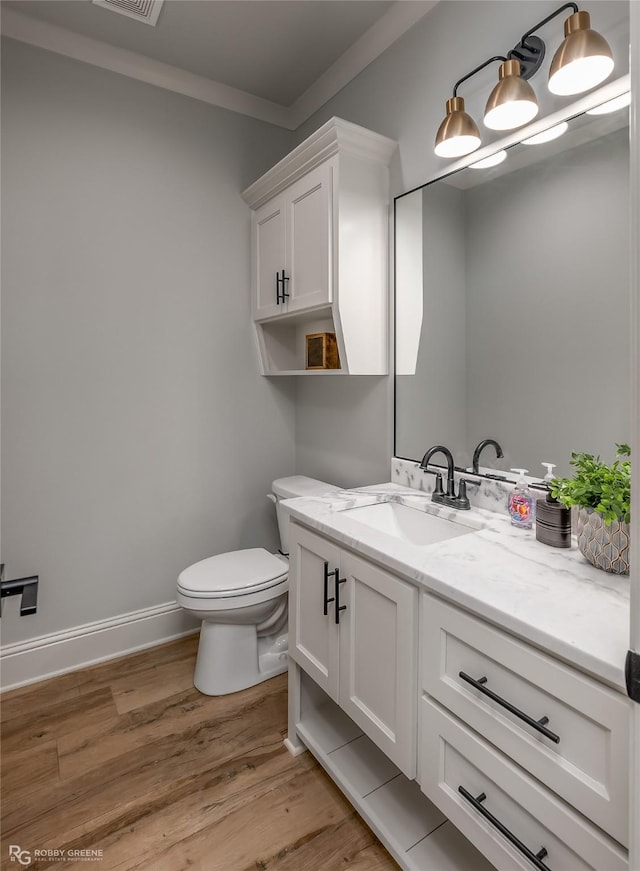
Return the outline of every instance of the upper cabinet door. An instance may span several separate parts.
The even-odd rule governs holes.
[[[286,260],[286,231],[285,227],[286,211],[284,195],[280,195],[271,200],[253,213],[253,255],[252,259],[253,269],[253,317],[257,319],[270,317],[281,313],[286,310],[286,304],[279,301],[278,291],[282,291],[282,283],[278,284],[278,277],[282,277],[282,270],[288,275]]]
[[[331,242],[332,238],[332,182],[333,166],[330,162],[317,168],[292,185],[287,192],[287,241],[289,288],[288,311],[292,312],[318,306],[330,304],[332,300]]]

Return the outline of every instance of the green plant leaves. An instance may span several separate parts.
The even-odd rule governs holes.
[[[577,470],[573,478],[556,478],[550,483],[551,495],[568,508],[574,505],[592,508],[604,517],[605,522],[609,524],[614,520],[621,520],[628,523],[630,519],[630,476],[631,466],[630,459],[622,459],[630,456],[630,447],[625,444],[616,444],[616,460],[610,465],[603,463],[599,456],[578,452],[572,452],[571,464]]]

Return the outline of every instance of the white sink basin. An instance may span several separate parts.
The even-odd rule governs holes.
[[[451,539],[476,531],[472,528],[395,502],[388,502],[346,509],[342,513],[346,516],[381,532],[412,544],[424,546]]]

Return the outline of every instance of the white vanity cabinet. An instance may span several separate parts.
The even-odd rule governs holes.
[[[388,370],[388,284],[389,196],[388,165],[397,143],[349,122],[334,117],[245,191],[242,196],[252,209],[252,312],[263,374],[386,374]],[[310,370],[306,368],[306,336],[324,332],[335,333],[340,361],[339,369]]]
[[[407,777],[414,779],[416,772],[417,698],[417,614],[418,592],[414,586],[295,523],[291,523],[289,529],[290,553],[290,610],[289,614],[290,656],[341,708]]]
[[[626,846],[628,835],[628,699],[500,630],[430,594],[423,594],[421,605],[421,699],[420,780],[422,790],[498,868],[549,868],[553,871],[617,871],[627,868]]]
[[[525,632],[517,635],[454,603],[456,592],[447,597],[423,569],[401,571],[396,543],[392,570],[386,568],[384,545],[378,551],[371,538],[358,544],[347,526],[333,538],[329,529],[340,526],[339,515],[322,509],[322,533],[305,525],[305,512],[293,513],[290,524],[289,699],[289,749],[295,753],[309,747],[405,871],[469,869],[475,871],[629,871],[629,699],[622,693],[534,645]],[[363,547],[372,559],[354,552]]]

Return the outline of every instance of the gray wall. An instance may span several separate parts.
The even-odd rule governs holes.
[[[398,376],[396,386],[396,447],[399,456],[420,459],[427,445],[439,443],[451,448],[459,465],[469,466],[475,445],[488,436],[497,438],[505,451],[504,459],[495,461],[492,450],[484,461],[501,469],[526,466],[533,476],[542,476],[541,461],[555,462],[559,476],[569,474],[571,451],[585,451],[613,459],[616,443],[629,442],[630,338],[627,327],[629,312],[629,126],[603,136],[603,130],[623,121],[621,114],[597,120],[594,140],[571,147],[572,132],[565,135],[565,150],[549,155],[537,145],[511,148],[506,162],[488,177],[471,167],[408,195],[422,200],[424,314],[415,376]],[[408,231],[400,220],[395,231],[401,241]],[[584,138],[589,125],[572,130]],[[515,170],[519,161],[538,161]],[[419,245],[411,254],[420,259]]]
[[[432,11],[295,132],[299,142],[334,114],[398,140],[399,147],[392,164],[392,193],[396,195],[416,187],[440,171],[446,163],[433,155],[433,140],[445,110],[445,103],[456,80],[489,56],[502,53],[515,45],[525,31],[559,6],[546,0],[524,0],[510,3],[497,0],[442,0]],[[313,469],[316,476],[330,477],[337,457],[353,458],[355,465],[351,466],[352,484],[389,478],[389,460],[392,450],[392,378],[380,378],[361,384],[359,379],[299,379],[296,396],[296,428],[304,437],[304,444],[298,444],[297,463],[299,473]],[[629,3],[616,0],[595,0],[588,5],[594,27],[607,37],[616,57],[616,76],[628,72]],[[460,88],[470,112],[477,118],[482,116],[483,105],[498,76],[494,65]],[[321,418],[316,408],[336,406],[354,409],[359,422],[352,420],[343,432],[329,416]],[[543,115],[567,102],[548,93],[544,86],[544,70],[533,79]],[[540,30],[540,35],[548,41],[548,62],[562,38],[563,15]]]
[[[41,573],[41,610],[34,619],[6,621],[3,640],[8,643],[173,599],[176,574],[183,566],[212,552],[252,544],[275,545],[275,525],[264,495],[272,476],[295,470],[349,486],[388,479],[392,445],[392,377],[267,379],[259,377],[250,325],[249,214],[238,193],[333,114],[399,140],[392,166],[392,194],[420,185],[440,168],[431,148],[453,81],[487,56],[512,44],[529,25],[557,7],[553,2],[456,2],[445,0],[293,134],[49,53],[6,41],[3,48],[3,469],[3,555],[10,575]],[[623,73],[627,65],[628,3],[596,0],[590,6],[594,25],[609,37]],[[465,90],[469,110],[477,113],[496,75],[489,69]],[[562,26],[559,20],[544,32],[555,40]]]
[[[466,337],[467,274],[465,260],[465,198],[463,192],[449,185],[436,183],[409,195],[421,197],[422,209],[422,252],[413,252],[421,258],[423,274],[423,313],[415,375],[397,375],[395,400],[396,414],[395,448],[397,456],[419,460],[432,444],[446,445],[452,452],[459,465],[467,443],[467,388]],[[398,221],[395,234],[400,235],[404,230]],[[446,461],[440,455],[434,462],[442,464]],[[404,341],[398,328],[397,342]]]
[[[252,545],[275,546],[277,539],[272,505],[264,498],[273,477],[295,472],[293,384],[288,380],[260,377],[250,319],[250,214],[239,192],[291,149],[290,132],[12,41],[4,41],[2,61],[2,185],[3,201],[2,438],[3,556],[10,577],[40,573],[40,611],[33,618],[2,620],[5,644],[174,600],[176,577],[181,568],[212,553]]]
[[[468,450],[488,435],[499,439],[510,467],[523,465],[534,475],[544,475],[540,462],[556,462],[558,475],[569,475],[571,451],[586,451],[613,460],[616,443],[629,442],[630,348],[629,241],[629,132],[626,128],[465,192],[467,208],[466,232],[468,399]]]
[[[392,403],[392,379],[373,376],[334,377],[330,376],[315,376],[311,378],[298,377],[296,396],[296,472],[345,487],[384,482],[390,479],[390,459],[392,451],[392,416],[388,413]]]

